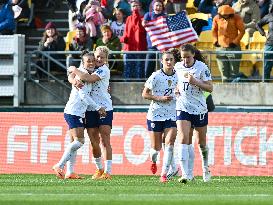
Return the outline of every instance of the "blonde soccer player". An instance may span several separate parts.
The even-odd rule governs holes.
[[[160,180],[162,183],[167,182],[167,174],[173,157],[174,143],[176,136],[177,131],[176,126],[176,115],[175,110],[176,102],[174,93],[177,83],[177,77],[176,73],[174,69],[174,57],[172,52],[165,51],[167,52],[163,52],[161,61],[163,68],[153,73],[148,79],[145,84],[142,94],[143,98],[147,99],[152,101],[149,108],[147,116],[147,123],[148,129],[150,133],[151,144],[150,155],[152,164],[151,165],[151,170],[154,175],[158,169],[156,164],[158,153],[160,152],[162,144],[162,135],[166,136],[165,137],[165,151],[164,153],[162,170]]]
[[[76,161],[76,155],[79,148],[83,146],[84,142],[84,128],[83,119],[88,106],[92,107],[100,115],[105,116],[105,111],[103,107],[95,103],[95,101],[91,98],[90,93],[92,89],[92,84],[84,83],[80,90],[72,86],[71,94],[68,101],[65,107],[64,112],[64,117],[69,127],[70,136],[73,140],[66,148],[64,153],[60,160],[57,164],[53,166],[52,170],[53,169],[57,177],[64,179],[64,178],[69,179],[81,179],[82,177],[75,173],[73,169]],[[88,71],[93,70],[95,66],[95,59],[92,53],[84,53],[82,57],[83,68],[80,70],[84,73],[88,73]],[[64,168],[67,163],[66,175],[64,173]]]
[[[192,144],[192,132],[195,128],[195,135],[198,139],[199,149],[201,154],[202,162],[203,178],[204,182],[208,182],[210,180],[211,176],[208,165],[208,148],[206,145],[206,136],[208,120],[208,112],[205,98],[202,91],[212,92],[213,86],[210,72],[206,64],[202,62],[202,57],[195,47],[189,44],[187,44],[182,46],[180,50],[181,54],[181,62],[176,63],[175,68],[178,78],[178,88],[179,94],[177,98],[176,108],[178,137],[180,156],[179,156],[182,173],[182,177],[178,180],[183,183],[193,179],[194,151]]]
[[[106,116],[102,117],[98,114],[94,108],[90,107],[87,108],[86,117],[86,126],[87,130],[92,146],[93,151],[93,155],[97,169],[95,173],[92,177],[92,179],[98,179],[107,180],[111,179],[112,165],[112,149],[110,141],[110,137],[112,125],[113,115],[113,110],[111,97],[108,91],[110,76],[110,71],[108,66],[108,62],[109,50],[106,46],[100,46],[96,48],[94,53],[96,60],[96,68],[94,73],[90,74],[84,72],[74,67],[70,67],[69,70],[80,77],[80,79],[93,85],[91,96],[94,101],[99,105],[105,108],[106,112]],[[105,166],[103,167],[101,155],[100,142],[101,141],[104,151]]]

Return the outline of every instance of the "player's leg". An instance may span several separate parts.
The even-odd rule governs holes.
[[[87,111],[85,114],[85,120],[86,118],[85,124],[92,148],[92,153],[95,161],[96,169],[95,173],[93,174],[92,179],[99,179],[103,173],[104,171],[102,161],[102,157],[100,144],[99,127],[99,113],[95,111]]]
[[[192,140],[193,142],[193,132],[194,134],[193,130],[194,132],[193,128],[191,128],[189,136],[190,136],[189,139],[189,148],[188,146],[189,151],[189,155],[188,170],[188,178],[189,180],[193,180],[194,178],[194,173],[193,175],[194,167],[194,158],[195,160],[194,146]]]
[[[176,126],[172,126],[173,127],[169,127],[165,129],[164,128],[165,142],[165,150],[163,158],[163,162],[161,176],[161,182],[166,182],[167,180],[167,174],[171,164],[173,157],[174,146],[173,146],[172,142],[175,141],[176,136],[177,132]],[[175,121],[174,124],[175,125]]]
[[[102,118],[100,118],[99,123],[99,131],[101,139],[102,146],[104,151],[105,167],[105,168],[104,172],[100,178],[101,179],[111,179],[112,169],[112,150],[110,138],[112,126],[113,116],[113,111],[107,111],[107,113],[106,117]]]

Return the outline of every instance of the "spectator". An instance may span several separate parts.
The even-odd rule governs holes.
[[[93,42],[92,40],[86,32],[86,27],[82,24],[78,24],[76,27],[76,35],[73,39],[71,43],[69,45],[69,51],[78,51],[89,50],[93,50]],[[71,66],[79,67],[80,63],[81,55],[79,54],[73,54],[70,56],[68,56],[68,67]]]
[[[103,25],[101,28],[102,37],[97,40],[96,43],[95,49],[100,46],[106,46],[109,50],[114,51],[121,51],[121,44],[119,38],[113,34],[113,32],[111,29],[111,27],[107,25]],[[123,68],[121,60],[121,55],[119,54],[110,54],[109,57],[110,60],[109,65],[109,69],[111,70],[115,70],[121,72],[123,71],[122,67]],[[121,61],[115,61],[115,59],[119,59]]]
[[[131,4],[132,11],[132,15],[127,18],[123,37],[122,36],[120,40],[123,44],[124,42],[123,50],[126,51],[146,51],[147,49],[146,36],[146,32],[143,26],[142,27],[143,15],[142,16],[140,12],[141,12],[141,4],[136,1]],[[143,78],[144,76],[144,63],[145,55],[143,54],[124,54],[124,78]]]
[[[213,41],[217,51],[241,51],[240,45],[240,41],[242,38],[245,32],[244,24],[242,18],[237,14],[235,14],[234,9],[228,5],[224,5],[218,8],[218,15],[215,16],[213,20],[212,35],[213,33]],[[222,80],[223,82],[230,81],[232,76],[233,77],[239,73],[239,69],[240,61],[242,54],[220,54],[222,53],[216,55],[218,67],[221,73]]]
[[[38,50],[43,51],[64,51],[65,49],[65,43],[64,39],[61,35],[57,30],[55,24],[51,22],[50,22],[46,25],[45,29],[45,33],[44,31],[43,36],[39,44]],[[47,64],[44,63],[46,62],[39,61],[38,64],[41,67],[45,70],[59,69],[63,69],[58,65],[54,63],[51,60],[50,66],[48,69]],[[51,58],[52,57],[55,59],[60,60],[65,59],[65,56],[62,54],[51,54]],[[44,74],[42,71],[38,70],[38,74],[41,79],[44,75]]]
[[[270,7],[269,12],[269,14],[265,15],[257,24],[257,28],[261,35],[266,37],[267,40],[266,41],[264,51],[273,51],[273,20],[272,22],[273,16],[273,7]],[[273,65],[273,60],[272,62],[273,56],[273,54],[265,53],[264,56],[264,79],[268,80],[270,79],[270,75]],[[268,24],[269,28],[268,33],[265,32],[263,28],[264,24],[265,25]]]
[[[124,17],[125,17],[122,9],[117,8],[114,12],[116,20],[114,21],[112,21],[111,26],[110,24],[112,30],[114,34],[115,35],[120,38],[123,36],[125,25],[124,21]]]
[[[123,10],[126,17],[130,15],[131,15],[131,7],[127,0],[106,0],[102,2],[104,3],[104,5],[102,9],[102,12],[105,17],[109,19],[112,19],[113,15],[113,10],[118,8]]]
[[[197,7],[197,11],[202,13],[211,14],[213,18],[217,13],[217,7],[215,3],[215,0],[194,0],[194,6]]]
[[[20,14],[16,19],[21,22],[22,21],[28,21],[28,20],[30,16],[30,5],[29,5],[27,0],[13,0],[11,1],[12,5],[16,5],[20,7],[21,9],[22,7],[22,10]]]
[[[161,0],[153,0],[152,3],[152,12],[147,12],[144,16],[143,26],[144,25],[145,25],[147,21],[153,20],[161,16],[166,16],[166,15],[164,11],[164,2]],[[149,78],[151,74],[155,71],[156,67],[156,63],[155,58],[156,60],[156,54],[152,53],[146,55],[145,68],[145,77],[148,78]],[[146,37],[147,43],[148,51],[158,51],[158,50],[156,46],[152,46],[152,42],[151,42],[149,34],[147,33]]]
[[[256,24],[260,19],[260,12],[259,8],[257,4],[254,0],[239,0],[238,2],[233,5],[233,9],[234,9],[236,14],[240,15],[245,25],[245,30],[249,35],[251,38],[253,35],[253,34],[256,30]]]
[[[76,4],[77,0],[67,0],[69,9],[68,15],[69,29],[71,31],[75,30],[75,27],[76,23],[72,22],[75,21],[74,15],[75,16],[77,11],[77,7]],[[74,20],[73,19],[74,17]]]
[[[14,14],[8,1],[9,0],[0,0],[0,35],[11,35],[13,34],[15,29],[15,25]]]
[[[101,36],[100,30],[100,26],[104,24],[105,19],[101,11],[102,11],[102,9],[100,5],[100,2],[96,0],[90,0],[85,9],[84,12],[87,29],[87,33],[89,33],[90,37],[94,39],[96,39]]]
[[[166,7],[166,12],[169,14],[178,13],[182,11],[182,10],[186,10],[186,5],[188,0],[167,0]]]
[[[269,0],[257,0],[257,1],[260,11],[261,16],[260,17],[262,18],[266,15],[268,14],[271,1]]]

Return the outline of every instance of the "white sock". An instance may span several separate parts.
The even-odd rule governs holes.
[[[157,158],[159,151],[154,150],[156,149],[151,148],[150,151],[150,157],[152,162],[155,163],[156,163],[157,159]]]
[[[105,171],[103,172],[110,174],[111,174],[112,168],[112,160],[105,160]]]
[[[164,154],[163,159],[163,164],[162,169],[161,176],[166,175],[169,169],[173,156],[173,149],[174,149],[173,145],[166,145]]]
[[[199,145],[199,151],[201,156],[202,162],[202,166],[203,172],[206,172],[208,169],[208,151],[209,153],[208,148],[206,145]]]
[[[189,156],[188,145],[186,144],[180,144],[180,165],[182,173],[182,176],[186,178],[188,178],[188,166]]]
[[[77,150],[82,146],[84,145],[80,142],[75,140],[76,141],[74,141],[68,145],[61,159],[57,164],[61,169],[63,169],[66,163]]]
[[[195,157],[194,148],[192,144],[191,143],[188,147],[189,151],[189,156],[188,169],[189,177],[193,178],[194,174],[193,175],[194,165],[194,161]]]
[[[67,175],[72,175],[70,174],[74,173],[74,166],[76,162],[77,151],[76,151],[72,153],[71,152],[71,157],[67,162],[66,176]]]
[[[94,157],[95,161],[96,168],[102,170],[103,168],[102,162],[102,158],[100,156],[99,158],[95,158]]]
[[[165,150],[165,143],[162,143],[162,149],[164,153]]]

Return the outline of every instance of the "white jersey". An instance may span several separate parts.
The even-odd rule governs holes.
[[[123,36],[125,25],[125,23],[118,23],[117,21],[113,21],[110,26],[112,31],[114,32],[112,33],[116,35],[115,36],[119,37],[119,38]]]
[[[92,84],[92,88],[91,97],[96,103],[102,107],[104,107],[106,110],[107,111],[113,110],[111,97],[108,91],[109,84],[110,78],[110,71],[108,67],[109,66],[103,65],[95,70],[95,72],[91,74],[93,75],[97,75],[100,79],[100,80],[93,83]],[[92,106],[88,106],[87,110],[90,111],[95,111],[95,110]]]
[[[149,107],[148,113],[147,115],[147,119],[153,121],[163,121],[171,119],[171,120],[175,121],[176,119],[176,113],[175,109],[176,103],[175,96],[174,92],[177,85],[177,81],[178,81],[176,72],[173,73],[175,74],[169,75],[165,74],[163,70],[159,70],[155,72],[148,78],[144,86],[152,91],[152,95],[159,96],[173,96],[173,100],[167,103],[164,103],[156,101],[152,101]]]
[[[192,66],[190,67],[185,67],[185,65],[181,62],[176,63],[175,65],[175,69],[177,73],[178,79],[178,87],[180,94],[178,98],[177,96],[176,110],[180,110],[190,113],[188,114],[193,114],[197,115],[199,114],[203,114],[207,112],[207,108],[205,96],[203,95],[203,91],[198,87],[189,83],[189,79],[184,76],[187,72],[191,74],[197,79],[205,81],[210,81],[211,79],[212,81],[210,72],[206,64],[200,61],[196,60]]]
[[[83,118],[87,109],[88,106],[93,108],[95,110],[99,110],[101,106],[100,106],[92,99],[90,94],[92,90],[92,84],[90,83],[84,83],[83,87],[80,89],[75,88],[77,87],[72,86],[72,88],[69,99],[65,107],[64,112],[64,113],[72,115],[75,115]],[[85,69],[81,68],[80,70],[84,72],[88,72]]]

